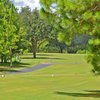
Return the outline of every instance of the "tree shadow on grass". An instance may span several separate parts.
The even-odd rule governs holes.
[[[0,72],[20,72],[15,68],[27,68],[27,65],[31,65],[27,63],[19,63],[15,62],[15,64],[14,62],[12,67],[10,67],[10,63],[0,63]]]
[[[23,63],[17,62],[13,62],[12,66],[13,65],[14,66],[10,67],[10,63],[0,63],[0,66],[2,66],[6,68],[6,67],[11,68],[15,68],[26,67],[26,65],[31,65],[28,63]]]
[[[46,54],[37,54],[37,57],[35,58],[33,58],[32,54],[28,56],[24,56],[20,58],[25,59],[50,59],[50,55]]]
[[[37,54],[37,56],[51,56],[53,54],[46,54],[41,53]]]
[[[40,53],[42,54],[37,54],[36,58],[33,58],[32,54],[20,57],[22,58],[20,59],[34,59],[32,60],[37,59],[54,59],[65,60],[63,58],[57,57],[53,57],[53,55],[51,54],[46,54]]]
[[[100,90],[85,90],[86,93],[72,93],[66,92],[56,91],[55,93],[59,95],[63,95],[77,97],[87,97],[100,98]]]
[[[16,70],[8,68],[0,68],[0,72],[20,72],[20,70]]]
[[[56,60],[63,60],[63,58],[57,58],[53,57],[55,58],[47,57],[38,57],[35,59],[49,59],[53,60],[51,59]]]
[[[36,58],[30,57],[22,57],[22,59],[34,59],[32,60],[37,59],[49,59],[60,60],[64,60],[61,58],[55,58],[47,57],[43,56],[45,57],[37,56]]]
[[[22,59],[34,59],[32,60],[37,59],[51,59],[48,57],[35,57],[37,58],[29,57],[22,57]]]
[[[31,65],[28,63],[20,63],[17,62],[13,63],[13,66],[16,68],[21,68],[19,67],[26,68],[27,65]]]

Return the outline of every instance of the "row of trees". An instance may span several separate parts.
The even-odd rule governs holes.
[[[18,51],[18,49],[21,49],[18,44],[25,35],[25,32],[22,32],[23,28],[23,26],[21,26],[20,21],[19,22],[20,17],[17,12],[17,11],[12,3],[13,2],[11,2],[8,0],[1,0],[0,3],[0,56],[2,64],[4,62],[8,62],[6,61],[10,60],[10,64],[12,67],[12,58]]]
[[[10,65],[12,66],[12,58],[17,56],[20,54],[18,53],[23,53],[24,51],[28,49],[29,51],[33,52],[33,58],[36,58],[36,53],[39,47],[43,46],[42,45],[47,43],[50,39],[54,38],[54,32],[55,32],[53,27],[51,26],[53,25],[48,24],[47,21],[46,21],[40,17],[39,12],[37,9],[34,9],[32,12],[29,7],[22,8],[21,10],[22,11],[18,13],[17,10],[12,2],[8,0],[1,0],[0,3],[0,55],[1,63],[5,63],[9,61],[10,61]]]
[[[41,6],[42,4],[41,14],[44,18],[48,18],[51,23],[53,23],[54,27],[58,30],[59,36],[59,40],[62,41],[63,41],[67,43],[71,43],[70,42],[73,38],[74,35],[78,33],[85,34],[83,33],[91,35],[92,38],[91,39],[89,42],[89,52],[88,61],[91,62],[94,68],[93,72],[97,71],[96,72],[100,73],[100,29],[100,1],[98,0],[47,0],[49,1],[44,0],[40,0]]]
[[[37,9],[34,9],[32,12],[29,7],[26,7],[22,8],[20,12],[18,14],[17,10],[14,5],[10,0],[1,0],[0,3],[0,58],[1,63],[5,63],[10,61],[10,66],[12,66],[12,58],[17,56],[21,53],[28,49],[31,52],[33,52],[33,58],[36,58],[36,53],[40,47],[44,44],[47,45],[45,44],[51,41],[49,40],[55,37],[54,32],[55,32],[53,26],[50,24],[45,20],[40,17],[39,12]]]
[[[89,36],[87,35],[78,36],[78,35],[73,37],[73,38],[70,45],[68,45],[63,41],[59,42],[61,41],[58,40],[60,36],[58,34],[58,30],[49,22],[42,18],[41,17],[39,11],[36,9],[35,8],[32,12],[29,7],[25,7],[23,8],[22,9],[20,13],[21,18],[22,16],[22,20],[24,23],[25,27],[27,31],[28,41],[29,41],[31,45],[30,46],[30,52],[33,52],[33,58],[36,58],[36,53],[37,51],[44,52],[58,52],[62,53],[67,50],[69,54],[70,53],[75,53],[79,50],[82,50],[87,48],[87,47]],[[53,24],[55,24],[54,22]]]
[[[72,13],[74,8],[72,9],[66,8],[66,10],[65,11],[61,8],[58,9],[58,6],[64,5],[63,2],[59,2],[53,1],[51,2],[47,1],[48,5],[43,7],[40,11],[36,9],[35,8],[32,12],[31,9],[28,7],[26,7],[22,8],[20,12],[18,13],[14,6],[12,2],[8,0],[1,0],[0,3],[0,54],[1,62],[4,63],[10,61],[10,65],[12,66],[12,59],[13,57],[18,58],[19,54],[22,53],[27,50],[30,52],[33,52],[33,58],[36,58],[36,53],[37,51],[46,52],[58,52],[62,53],[67,50],[68,53],[75,53],[79,50],[83,50],[88,48],[87,47],[88,40],[90,37],[89,35],[85,34],[81,36],[80,34],[78,35],[75,34],[79,33],[83,33],[76,27],[79,27],[77,23],[78,19],[79,16],[75,14]],[[70,5],[74,4],[74,2],[66,1],[66,3],[70,3],[67,5],[71,6]],[[46,5],[43,0],[41,0],[41,4],[43,5],[44,4]],[[47,16],[47,20],[45,19]],[[68,12],[65,12],[67,11],[68,9]],[[82,32],[85,33],[85,32],[86,31]]]

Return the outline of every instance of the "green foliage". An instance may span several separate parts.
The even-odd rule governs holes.
[[[52,26],[45,21],[45,20],[40,17],[39,12],[37,9],[33,9],[33,11],[31,11],[29,7],[24,7],[24,9],[23,7],[20,13],[20,14],[22,17],[22,19],[24,23],[27,33],[27,35],[28,41],[29,41],[31,45],[29,46],[31,47],[30,50],[31,51],[33,52],[33,58],[36,58],[36,52],[37,52],[39,47],[42,46],[44,46],[45,42],[47,39],[48,38],[49,38],[52,31]]]
[[[21,45],[22,42],[19,40],[23,39],[24,35],[25,35],[25,31],[21,31],[24,30],[22,26],[20,24],[19,18],[20,20],[20,18],[12,2],[8,0],[4,0],[0,1],[0,52],[1,62],[8,62],[6,61],[10,60],[10,64],[12,67],[12,57],[17,53],[19,52],[15,52],[19,50],[19,44],[18,46],[19,41]],[[23,47],[20,48],[21,50]]]
[[[39,49],[39,52],[52,53],[59,53],[59,48],[56,46],[50,45],[46,45],[46,46]]]
[[[46,10],[45,11],[45,13],[49,13],[50,12],[53,17],[55,14],[55,20],[54,22],[54,18],[52,23],[55,23],[56,28],[60,31],[59,38],[59,40],[67,41],[71,41],[72,37],[76,34],[78,33],[85,34],[83,33],[91,35],[93,38],[90,42],[89,50],[90,54],[95,55],[90,57],[93,60],[90,60],[93,66],[96,71],[100,72],[99,67],[100,69],[100,58],[99,60],[100,52],[100,20],[100,1],[98,0],[48,0],[46,3],[45,0],[40,0],[40,2],[42,5],[42,9]],[[53,4],[56,4],[55,8],[52,7]],[[51,8],[55,9],[55,12],[53,12]],[[44,15],[46,16],[46,14]],[[97,58],[99,59],[96,59]]]
[[[17,29],[15,24],[16,20],[16,18],[17,14],[13,4],[12,5],[9,1],[5,0],[0,2],[2,6],[0,6],[0,9],[3,9],[0,16],[0,21],[1,19],[2,23],[0,23],[0,27],[1,25],[0,30],[1,35],[0,33],[1,37],[0,35],[1,38],[0,43],[0,51],[1,59],[2,59],[1,61],[5,60],[5,62],[8,61],[4,59],[9,59],[7,58],[11,57],[12,53],[12,49],[13,49],[17,48],[15,44],[18,40],[18,38],[17,40],[18,36],[16,32]]]
[[[79,50],[78,49],[77,54],[86,54],[86,50]]]

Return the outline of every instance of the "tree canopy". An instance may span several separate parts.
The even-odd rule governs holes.
[[[8,0],[1,0],[0,3],[0,52],[1,62],[8,62],[6,61],[10,60],[10,64],[12,67],[12,58],[16,52],[15,52],[18,48],[17,42],[18,43],[22,35],[21,31],[21,27],[20,26],[22,25],[19,25],[19,21],[17,20],[19,20],[19,16],[17,12],[13,3]]]
[[[34,9],[32,12],[29,7],[25,7],[23,8],[22,9],[20,13],[21,16],[23,21],[26,28],[27,33],[28,37],[29,42],[30,41],[32,49],[33,54],[33,58],[36,58],[36,53],[39,46],[44,42],[45,42],[46,39],[49,38],[50,34],[52,30],[52,26],[45,21],[45,20],[40,17],[39,12],[37,9]]]
[[[94,68],[94,71],[98,71],[96,72],[100,73],[100,23],[100,1],[98,0],[47,0],[40,0],[40,2],[42,6],[41,11],[41,15],[45,16],[46,17],[52,18],[52,21],[55,22],[55,27],[59,30],[60,40],[66,41],[69,42],[75,34],[88,34],[92,36],[92,38],[89,42],[89,54],[88,61],[91,62]]]

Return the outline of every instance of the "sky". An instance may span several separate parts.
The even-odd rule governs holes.
[[[14,3],[17,9],[18,7],[19,11],[21,7],[29,6],[32,10],[33,9],[37,7],[38,8],[40,8],[39,0],[12,0]]]

